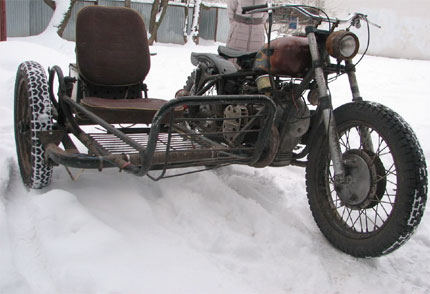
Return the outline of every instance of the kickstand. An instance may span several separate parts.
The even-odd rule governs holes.
[[[84,169],[82,169],[78,172],[76,176],[73,175],[69,168],[65,166],[65,168],[69,175],[73,181],[77,181],[79,179],[80,175],[82,175],[84,171]]]

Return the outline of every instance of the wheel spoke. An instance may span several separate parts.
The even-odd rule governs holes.
[[[387,195],[388,203],[386,203],[393,207],[394,206],[394,202],[391,198],[396,196],[391,195]]]
[[[389,179],[386,179],[387,182],[395,186],[398,184],[393,181]]]
[[[351,217],[352,209],[347,208],[348,214],[347,220],[345,221],[351,220],[351,223],[353,223],[352,216]]]
[[[359,219],[360,222],[360,228],[362,228],[361,220],[361,216],[363,212],[364,211],[360,210],[357,217],[353,223],[352,222],[352,227],[355,228],[355,225]]]
[[[390,201],[381,200],[380,202],[379,200],[379,204],[384,204],[393,206],[393,203]]]
[[[343,206],[343,211],[341,217],[343,219],[344,219],[345,211],[347,210],[346,206]]]
[[[397,185],[397,173],[390,149],[383,137],[373,128],[359,124],[350,127],[343,131],[339,139],[339,143],[343,153],[353,150],[362,150],[368,154],[370,162],[376,166],[378,170],[374,180],[376,185],[385,185],[384,192],[374,196],[374,199],[369,199],[367,203],[368,208],[350,207],[343,202],[337,193],[334,184],[333,167],[333,163],[330,159],[327,169],[328,191],[330,195],[328,199],[331,204],[333,213],[338,215],[346,227],[355,232],[360,233],[370,233],[378,230],[388,219],[394,206],[396,194],[391,191],[396,191]],[[376,143],[376,151],[368,150],[367,147],[372,145],[372,141]],[[365,132],[366,138],[362,137]]]
[[[367,220],[368,221],[369,221],[372,226],[373,224],[373,227],[371,231],[370,231],[368,225],[367,228],[366,232],[376,231],[378,228],[379,230],[379,227],[376,222],[373,221],[367,214],[367,210],[365,210],[366,214],[365,212],[366,216],[366,223],[368,224]]]
[[[346,133],[346,146],[347,150],[351,149],[351,140],[350,142],[351,134],[351,130],[348,130]]]
[[[376,205],[376,209],[375,207],[372,208],[375,214],[375,218],[374,222],[376,225],[378,217],[379,216],[378,211],[379,205]],[[383,222],[385,221],[380,217],[380,218],[382,221]]]
[[[363,227],[362,216],[363,212],[361,209],[359,213],[359,218],[360,224],[361,232],[363,232]]]
[[[376,151],[375,150],[375,155],[379,157],[380,157],[384,155],[391,154],[389,149],[387,152],[388,153],[383,153],[388,147],[383,139],[379,135],[378,137],[378,147]],[[385,145],[382,149],[382,144],[385,144]]]
[[[344,137],[343,136],[339,138],[339,142],[342,148],[343,146],[345,149],[349,148],[347,147],[347,143],[344,141]]]

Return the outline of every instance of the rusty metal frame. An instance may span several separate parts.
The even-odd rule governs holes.
[[[261,156],[275,118],[276,106],[270,98],[262,95],[227,95],[205,96],[188,96],[170,100],[158,111],[153,120],[148,136],[148,144],[144,146],[119,129],[113,126],[66,95],[61,95],[59,103],[66,118],[65,127],[77,137],[93,154],[70,153],[62,149],[47,138],[45,149],[48,156],[55,163],[71,167],[100,169],[110,167],[117,167],[137,176],[146,176],[151,169],[163,169],[162,178],[167,168],[203,165],[211,163],[211,157],[216,152],[223,152],[232,156],[223,160],[217,159],[217,164],[239,163],[251,165],[257,162]],[[258,134],[256,145],[251,157],[241,157],[234,154],[234,148],[227,146],[221,146],[217,143],[205,138],[214,147],[198,152],[191,152],[183,151],[170,154],[167,147],[167,152],[155,152],[158,137],[162,128],[166,123],[165,117],[170,115],[173,109],[185,105],[189,106],[205,104],[246,104],[249,103],[264,105],[265,118],[264,123]],[[137,150],[137,154],[112,154],[97,145],[97,141],[82,130],[76,122],[72,113],[78,111],[95,124],[99,125],[118,138]],[[178,130],[171,119],[168,136],[172,136],[170,132]],[[184,156],[189,162],[183,162]],[[168,161],[172,166],[167,166]],[[199,161],[200,157],[204,160]]]

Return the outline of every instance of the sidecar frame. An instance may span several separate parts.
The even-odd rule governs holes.
[[[215,166],[226,164],[239,164],[254,165],[260,160],[273,123],[275,112],[275,107],[272,101],[265,96],[253,95],[192,96],[177,98],[165,103],[154,117],[151,126],[146,128],[119,128],[115,127],[70,98],[65,95],[60,98],[64,108],[75,109],[68,113],[65,124],[57,126],[56,130],[40,132],[39,137],[45,148],[47,157],[56,164],[77,168],[98,169],[117,167],[138,176],[144,176],[151,170],[163,170],[162,177],[167,169],[183,167],[208,165]],[[261,129],[251,131],[258,132],[258,136],[255,147],[230,147],[216,142],[208,138],[209,134],[203,132],[196,134],[180,125],[185,122],[189,122],[197,118],[179,117],[175,118],[172,114],[174,109],[182,106],[232,104],[250,104],[248,103],[264,105],[264,123]],[[89,155],[80,153],[68,152],[57,146],[61,142],[70,142],[69,133],[74,134],[95,155]],[[119,152],[114,153],[104,147],[100,143],[105,137],[116,137],[112,140],[120,140],[129,146],[124,149],[134,149],[131,153]],[[78,113],[88,118],[83,125],[93,124],[105,128],[107,132],[94,138],[94,134],[85,133],[80,127],[79,121],[72,115]],[[172,150],[172,138],[181,138],[191,144],[195,143],[190,149]],[[131,134],[146,136],[146,144],[139,143]],[[164,137],[166,143],[164,150],[157,150],[157,143],[161,141],[160,137]],[[254,119],[263,117],[263,113],[253,116]],[[236,133],[247,132],[242,130]],[[250,154],[247,150],[253,150]]]
[[[34,164],[33,152],[37,149],[39,158],[43,155],[44,161],[38,165],[46,165],[46,171],[55,165],[87,169],[100,169],[115,167],[138,176],[147,175],[156,181],[166,176],[166,169],[201,166],[205,169],[228,164],[242,164],[261,167],[270,163],[277,145],[268,143],[275,117],[276,107],[271,99],[263,95],[237,95],[189,96],[163,100],[148,97],[147,87],[144,80],[150,68],[150,56],[145,27],[142,18],[134,10],[118,7],[89,6],[81,10],[77,19],[77,41],[76,45],[77,63],[70,65],[69,76],[64,76],[60,66],[49,68],[47,77],[43,68],[36,62],[25,62],[20,65],[17,75],[15,98],[15,133],[19,165],[25,181],[33,177],[39,167]],[[231,114],[218,117],[195,117],[190,109],[197,107],[217,107],[221,105],[231,105]],[[31,188],[44,188],[50,180],[35,186],[24,183]],[[148,174],[149,170],[162,170],[156,178]],[[194,127],[203,123],[217,127],[210,129]],[[34,107],[40,103],[44,113],[39,113],[40,107]],[[116,23],[107,28],[103,25]],[[78,148],[78,140],[82,146]]]

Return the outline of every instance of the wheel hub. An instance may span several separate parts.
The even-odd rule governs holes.
[[[345,166],[346,178],[346,182],[341,184],[336,187],[336,190],[344,205],[352,209],[361,209],[366,208],[377,200],[377,181],[378,173],[372,159],[367,152],[362,150],[352,149],[347,151],[343,155],[343,159]]]

